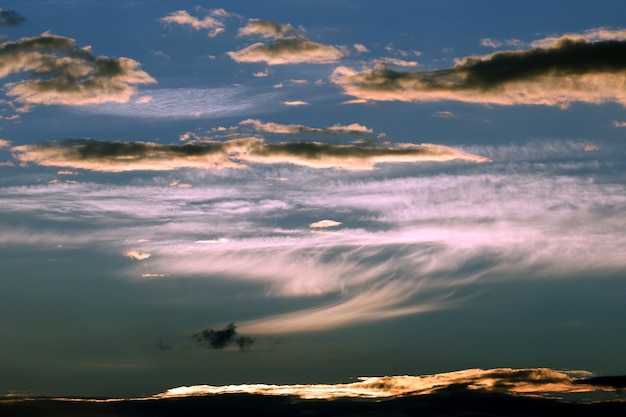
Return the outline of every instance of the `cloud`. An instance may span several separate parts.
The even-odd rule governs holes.
[[[123,256],[128,257],[135,260],[142,260],[147,259],[151,257],[151,254],[142,252],[135,250],[131,250],[126,252],[125,253],[124,251]]]
[[[404,67],[410,67],[417,66],[420,64],[416,61],[408,61],[400,59],[394,58],[382,58],[375,60],[375,64],[378,65],[383,65],[383,69],[385,64],[390,65]]]
[[[11,147],[12,143],[11,141],[4,139],[0,139],[0,149],[5,148]]]
[[[199,344],[205,347],[213,349],[223,349],[233,344],[235,344],[241,349],[249,348],[254,342],[253,338],[245,336],[237,336],[236,325],[233,323],[229,323],[224,329],[220,330],[206,329],[196,333],[193,336],[194,340]]]
[[[531,42],[531,46],[535,48],[550,48],[567,39],[578,41],[586,41],[591,42],[611,40],[617,40],[622,41],[626,40],[626,29],[618,29],[616,30],[605,27],[601,27],[588,30],[582,33],[570,33],[559,36],[551,36]]]
[[[5,84],[8,96],[15,97],[18,102],[29,104],[45,104],[80,105],[111,102],[127,102],[136,91],[134,85],[155,83],[155,79],[139,68],[139,63],[129,58],[112,58],[92,55],[88,48],[78,48],[73,39],[51,35],[42,35],[34,38],[23,38],[17,41],[0,43],[0,79],[16,73],[30,72],[31,76],[25,80]]]
[[[452,118],[457,116],[452,112],[448,111],[437,111],[439,112],[435,113],[435,116],[442,118]]]
[[[523,42],[517,39],[511,39],[503,41],[496,40],[489,38],[484,38],[480,41],[481,46],[493,48],[498,48],[505,45],[508,46],[516,46],[520,47],[525,45]]]
[[[425,102],[447,100],[486,104],[515,105],[525,104],[566,106],[573,102],[599,103],[614,102],[626,105],[626,91],[622,87],[626,82],[626,41],[618,39],[591,41],[583,37],[566,36],[551,41],[549,46],[523,51],[503,51],[484,56],[472,56],[462,59],[453,68],[421,72],[399,72],[381,66],[359,72],[343,66],[335,69],[330,80],[343,88],[345,93],[359,99],[388,101],[392,100]]]
[[[361,44],[354,44],[353,46],[355,50],[359,53],[364,53],[369,52],[369,51],[367,47]]]
[[[144,91],[148,96],[152,98],[149,102],[137,103],[133,100],[126,103],[107,103],[77,107],[74,111],[90,113],[112,115],[122,117],[131,117],[153,119],[186,119],[211,118],[245,114],[247,115],[267,112],[271,108],[271,104],[275,105],[277,94],[264,92],[260,93],[244,88],[227,87],[223,88],[188,88],[160,89]]]
[[[180,10],[172,12],[167,16],[159,20],[165,24],[174,24],[190,26],[196,30],[200,30],[203,29],[208,30],[208,37],[215,37],[226,29],[223,22],[217,18],[222,17],[226,17],[230,15],[223,9],[213,9],[208,15],[201,19],[190,15],[186,10]]]
[[[338,221],[332,220],[320,220],[309,225],[310,228],[324,228],[335,227],[339,226],[343,223]]]
[[[115,172],[145,170],[173,170],[183,168],[222,169],[223,168],[242,168],[241,164],[229,159],[228,154],[244,151],[260,140],[256,139],[243,140],[235,140],[227,142],[205,142],[197,144],[175,145],[164,145],[147,142],[114,142],[96,141],[85,139],[72,139],[59,142],[53,142],[36,145],[24,145],[11,148],[21,162],[29,162],[44,166],[54,166],[103,171]]]
[[[257,119],[247,119],[240,122],[239,125],[249,125],[259,132],[282,134],[307,133],[338,134],[363,134],[372,133],[372,129],[366,127],[357,123],[344,126],[338,124],[330,127],[322,128],[315,128],[297,124],[283,124],[268,122],[269,123],[264,123]]]
[[[614,121],[613,124],[614,127],[618,128],[622,128],[626,127],[626,122],[622,122]]]
[[[585,371],[563,371],[546,368],[527,368],[523,369],[498,368],[494,369],[472,369],[422,376],[409,376],[359,377],[357,382],[344,384],[278,385],[257,384],[218,386],[202,385],[173,388],[155,397],[161,398],[178,397],[184,396],[235,393],[242,393],[272,395],[288,395],[308,399],[333,399],[350,397],[363,398],[383,398],[416,395],[427,395],[453,387],[493,392],[520,393],[562,393],[604,391],[611,391],[615,389],[602,386],[602,380],[597,378],[579,379],[592,375]]]
[[[299,106],[308,105],[309,103],[305,101],[297,100],[293,101],[285,101],[281,102],[285,105],[290,106]]]
[[[8,10],[0,8],[0,26],[17,26],[21,24],[25,21],[25,18],[15,11],[11,10]]]
[[[281,24],[269,21],[265,21],[260,19],[250,19],[247,25],[238,30],[238,36],[257,36],[262,38],[281,39],[297,37],[302,36],[302,31],[298,31],[288,24]]]
[[[273,164],[280,163],[292,164],[317,168],[338,168],[350,170],[373,169],[376,164],[397,162],[410,163],[425,161],[447,161],[456,159],[477,162],[488,162],[487,158],[462,152],[445,146],[426,144],[418,145],[402,144],[392,147],[379,147],[359,145],[334,145],[316,142],[301,142],[267,143],[258,138],[245,138],[219,142],[210,142],[188,143],[184,145],[164,145],[147,142],[111,142],[76,139],[32,145],[22,145],[11,148],[15,158],[24,163],[34,163],[40,165],[114,172],[146,170],[173,170],[183,168],[218,169],[229,168],[245,168],[247,163]]]
[[[317,170],[295,165],[275,167],[261,163],[249,165],[249,169],[218,172],[187,170],[171,175],[137,175],[122,184],[105,175],[90,175],[90,183],[72,185],[43,183],[3,188],[0,198],[3,216],[9,220],[36,219],[48,228],[0,230],[0,241],[7,245],[90,244],[114,255],[131,250],[153,254],[147,267],[144,262],[129,263],[124,274],[137,279],[147,273],[202,280],[206,285],[218,281],[236,283],[237,288],[253,288],[260,307],[257,314],[235,317],[243,334],[314,331],[347,326],[466,304],[461,295],[489,288],[491,283],[524,280],[541,288],[545,279],[554,282],[620,273],[626,266],[625,188],[623,183],[592,180],[600,160],[612,163],[620,159],[619,145],[602,143],[603,154],[584,152],[581,141],[546,141],[527,144],[467,147],[463,150],[492,158],[494,163],[482,165],[387,165],[368,172]],[[337,235],[317,235],[308,227],[320,219],[340,219],[345,223]],[[294,298],[282,315],[274,316],[276,297]],[[169,186],[176,178],[194,186],[190,189]],[[119,147],[119,159],[131,160],[136,157]],[[207,228],[207,218],[220,220]],[[307,297],[306,308],[296,300]],[[289,178],[277,184],[276,177]],[[87,161],[95,157],[86,152]]]
[[[234,61],[247,63],[264,62],[270,65],[297,64],[301,63],[320,64],[326,64],[338,61],[344,54],[337,48],[311,41],[305,38],[302,30],[295,30],[292,26],[256,19],[251,19],[246,26],[239,30],[239,36],[256,36],[273,41],[268,44],[258,42],[238,51],[226,52]]]

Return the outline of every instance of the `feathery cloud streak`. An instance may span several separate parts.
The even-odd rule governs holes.
[[[0,79],[12,74],[30,72],[31,76],[25,80],[5,84],[8,96],[15,97],[18,102],[29,104],[46,104],[79,105],[112,102],[127,102],[136,91],[135,85],[156,83],[155,79],[139,68],[139,62],[129,58],[112,58],[92,55],[90,48],[78,48],[74,40],[66,37],[51,35],[42,35],[37,37],[23,38],[14,42],[0,42]]]
[[[489,162],[488,158],[462,152],[445,146],[426,144],[421,145],[403,144],[393,147],[371,147],[359,145],[332,145],[314,142],[265,143],[263,139],[255,138],[246,138],[220,142],[208,142],[190,143],[183,145],[164,145],[146,142],[111,142],[76,139],[41,144],[16,146],[10,149],[17,160],[45,166],[52,166],[114,172],[146,170],[173,170],[183,168],[218,169],[229,168],[245,168],[248,163],[270,164],[283,163],[319,168],[338,168],[350,170],[373,169],[376,164],[397,162],[410,163],[425,161],[446,161],[458,159],[479,162]]]
[[[597,104],[605,102],[616,102],[626,106],[626,90],[623,86],[626,82],[626,40],[610,40],[590,41],[583,37],[566,36],[551,41],[549,46],[544,46],[525,51],[502,51],[484,56],[473,56],[462,59],[453,68],[424,72],[398,72],[382,66],[359,72],[344,66],[337,68],[330,77],[332,81],[343,88],[344,92],[361,100],[402,101],[416,101],[421,102],[447,100],[475,103],[509,105],[529,104],[566,106],[576,101]]]

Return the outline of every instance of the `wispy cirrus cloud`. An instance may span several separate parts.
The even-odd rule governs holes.
[[[614,102],[626,105],[626,93],[621,87],[626,80],[626,60],[623,59],[626,43],[622,38],[622,31],[614,31],[608,34],[602,32],[578,36],[569,35],[542,41],[539,46],[529,50],[503,51],[484,56],[472,56],[462,59],[453,68],[421,72],[412,71],[406,72],[395,71],[383,66],[363,71],[356,71],[343,66],[336,69],[331,77],[332,81],[344,89],[344,93],[362,100],[432,101],[452,100],[473,103],[508,105],[530,104],[566,106],[573,102],[599,103]]]
[[[243,88],[229,87],[223,88],[177,88],[159,89],[144,91],[145,95],[125,103],[104,103],[77,107],[74,111],[90,113],[113,115],[123,117],[132,117],[152,119],[185,119],[212,118],[244,114],[264,113],[270,110],[278,95],[274,93],[260,93]]]
[[[92,55],[90,48],[79,48],[71,38],[45,34],[37,37],[25,38],[13,42],[7,41],[0,43],[0,78],[19,73],[31,73],[30,78],[5,84],[6,94],[21,103],[51,105],[56,104],[76,106],[80,105],[113,102],[123,103],[128,101],[136,91],[136,85],[157,83],[155,79],[141,69],[138,62],[129,58],[112,58]]]
[[[302,29],[296,30],[290,25],[255,19],[250,19],[248,24],[239,30],[239,36],[256,36],[271,42],[267,43],[258,42],[237,51],[231,51],[227,53],[234,61],[247,63],[264,62],[269,65],[276,65],[306,63],[317,64],[326,64],[338,61],[344,54],[341,50],[335,47],[314,42],[305,38]]]
[[[271,308],[253,317],[233,317],[246,334],[292,333],[323,330],[458,306],[467,301],[462,296],[496,281],[531,279],[540,287],[542,279],[561,280],[615,273],[624,270],[626,241],[622,212],[626,206],[624,184],[589,180],[589,173],[597,163],[598,153],[584,151],[580,143],[554,143],[520,146],[477,147],[474,151],[492,157],[496,162],[486,165],[462,164],[452,173],[435,165],[391,166],[364,174],[357,171],[333,172],[295,165],[275,167],[262,163],[250,164],[248,169],[219,173],[196,170],[177,173],[174,180],[168,177],[122,184],[44,184],[3,188],[0,198],[5,218],[33,218],[46,226],[35,231],[4,228],[0,236],[1,244],[58,245],[93,245],[115,256],[132,251],[151,256],[128,267],[126,276],[165,279],[182,276],[211,281],[236,282],[265,290],[257,293],[259,303],[280,298],[307,298],[307,307],[294,307],[279,314]],[[343,223],[330,234],[310,233],[319,219],[338,219]],[[84,154],[88,161],[97,152],[110,159],[115,147],[93,148]],[[134,159],[143,148],[134,142],[135,154],[118,147],[120,159]],[[193,188],[170,186],[179,179]],[[206,219],[220,219],[208,228]],[[183,151],[198,154],[203,147]],[[170,149],[171,153],[182,155],[182,149]]]
[[[147,142],[111,142],[76,139],[32,145],[15,146],[11,149],[16,159],[23,163],[34,163],[39,165],[116,172],[146,170],[172,170],[184,168],[214,169],[233,168],[245,168],[249,163],[270,164],[292,164],[317,168],[338,168],[350,170],[373,169],[377,164],[398,162],[411,163],[426,161],[447,161],[457,159],[478,162],[488,162],[487,158],[462,152],[445,146],[426,144],[420,145],[404,144],[382,147],[356,145],[333,145],[316,142],[265,143],[263,139],[255,138],[243,138],[220,142],[208,142],[188,143],[184,145],[164,145]]]

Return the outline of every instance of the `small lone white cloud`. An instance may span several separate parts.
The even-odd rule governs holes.
[[[309,227],[312,228],[327,228],[340,226],[343,223],[338,221],[325,219],[326,220],[321,220],[310,224]]]
[[[136,250],[129,250],[131,251],[124,252],[122,255],[130,258],[136,260],[142,260],[147,259],[152,256],[151,255],[150,253],[141,252]]]
[[[290,106],[297,106],[308,105],[309,103],[305,101],[297,100],[293,101],[285,101],[281,102],[285,105]]]

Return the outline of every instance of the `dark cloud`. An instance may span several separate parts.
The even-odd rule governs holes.
[[[74,105],[95,104],[109,102],[127,102],[136,91],[134,85],[152,83],[156,82],[149,74],[139,69],[139,63],[129,58],[112,58],[93,55],[89,48],[79,48],[73,39],[51,35],[44,35],[36,37],[20,39],[16,42],[0,42],[0,79],[12,74],[30,72],[31,76],[24,80],[5,84],[8,96],[15,97],[18,102],[29,104],[53,104]]]
[[[593,103],[612,101],[626,105],[626,90],[623,86],[626,81],[626,40],[606,40],[591,42],[584,38],[563,37],[556,40],[548,47],[540,47],[525,51],[504,51],[485,56],[466,57],[452,68],[425,72],[405,72],[395,71],[380,65],[373,69],[359,72],[343,67],[336,69],[332,77],[333,81],[344,88],[345,93],[365,100],[431,101],[450,100],[490,104],[512,105],[517,104],[537,104],[566,106],[572,102],[579,101]]]
[[[7,10],[0,8],[0,25],[5,26],[16,26],[22,24],[25,20],[25,18],[15,11],[11,10]]]
[[[251,347],[254,343],[254,339],[247,336],[237,336],[236,325],[233,323],[229,323],[224,329],[220,330],[206,329],[194,334],[193,337],[198,344],[211,349],[223,349],[234,344],[238,346],[241,349],[245,349]]]
[[[400,144],[393,146],[370,146],[365,144],[343,145],[334,145],[317,142],[289,142],[270,144],[259,138],[243,138],[220,142],[199,142],[182,145],[167,145],[145,142],[116,142],[75,139],[31,145],[16,146],[11,148],[14,157],[21,162],[35,163],[39,165],[116,172],[146,170],[171,170],[183,168],[217,169],[228,168],[245,168],[248,163],[270,164],[283,163],[319,168],[337,168],[354,170],[371,169],[378,163],[441,161],[459,159],[477,162],[489,162],[488,158],[462,152],[445,146],[426,144],[419,145],[407,144]]]

